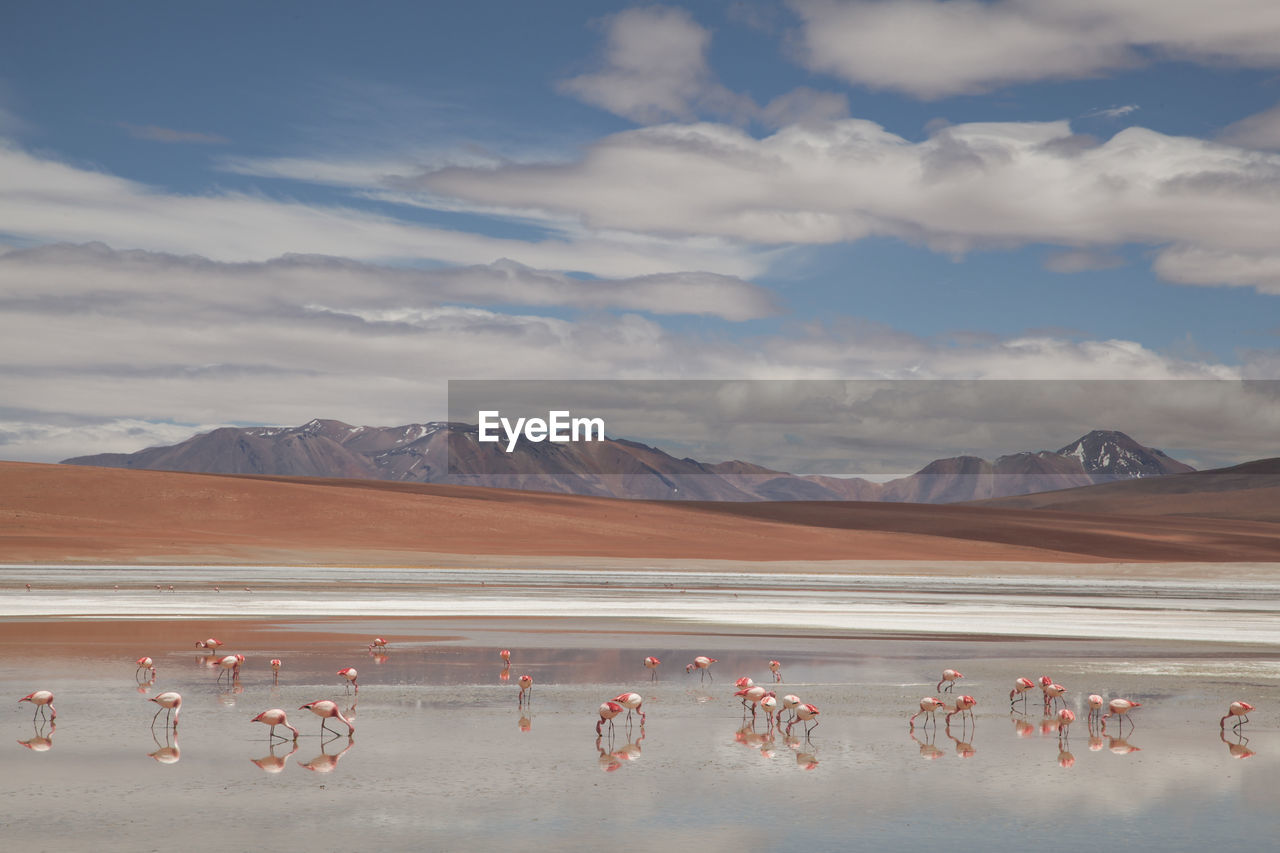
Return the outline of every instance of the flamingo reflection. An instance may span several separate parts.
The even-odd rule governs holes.
[[[530,716],[522,715],[518,720],[518,728],[522,733],[526,733],[530,731],[532,725]]]
[[[1035,732],[1035,725],[1027,719],[1019,717],[1010,716],[1013,723],[1016,737],[1021,738],[1031,737]]]
[[[1256,755],[1256,751],[1251,749],[1247,746],[1249,739],[1241,734],[1238,734],[1235,740],[1228,740],[1223,729],[1220,733],[1220,738],[1223,743],[1227,745],[1230,757],[1236,759],[1246,759]]]
[[[598,761],[601,770],[605,772],[613,772],[619,769],[623,766],[622,760],[611,751],[612,743],[610,741],[610,749],[606,749],[603,743],[603,737],[599,735],[598,736],[595,744],[598,752]]]
[[[952,734],[950,726],[946,726],[944,729],[946,736],[955,743],[955,752],[958,757],[964,759],[971,758],[976,754],[976,750],[972,743],[966,740],[962,740]],[[966,730],[962,728],[962,735]]]
[[[25,740],[18,740],[17,742],[30,750],[37,752],[44,752],[52,749],[52,737],[56,729],[56,723],[42,720],[35,726],[32,737]]]
[[[925,740],[922,740],[916,736],[913,729],[909,729],[909,737],[918,745],[920,757],[927,760],[935,760],[944,756],[946,752],[935,745],[934,741],[936,738],[936,724],[931,733],[927,728],[922,726],[922,730]]]
[[[176,729],[166,728],[165,742],[161,743],[153,729],[152,733],[153,739],[159,748],[153,752],[147,753],[149,757],[162,764],[170,765],[175,764],[180,760],[180,751],[177,738]]]
[[[346,745],[340,752],[330,754],[327,750],[327,746],[341,737],[336,735],[326,741],[321,741],[321,753],[307,762],[298,761],[299,765],[311,771],[319,773],[328,773],[335,769],[340,759],[355,744],[353,739],[349,734]]]
[[[285,768],[287,759],[297,752],[299,745],[296,739],[291,741],[284,739],[290,744],[291,748],[289,752],[281,756],[277,755],[275,749],[282,744],[274,742],[270,743],[268,755],[255,759],[250,759],[252,763],[265,772],[275,774],[282,772]]]
[[[1121,755],[1127,755],[1141,750],[1140,748],[1131,744],[1124,737],[1108,737],[1107,749],[1114,754]]]

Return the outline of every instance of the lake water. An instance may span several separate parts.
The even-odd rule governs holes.
[[[0,644],[0,694],[6,702],[0,810],[6,849],[371,850],[697,849],[701,850],[989,850],[1006,846],[1268,849],[1280,825],[1274,805],[1280,774],[1280,650],[1274,643],[1277,588],[1185,584],[1155,592],[1136,582],[1098,588],[1067,582],[691,576],[590,579],[579,573],[397,575],[352,570],[318,574],[319,586],[301,585],[288,569],[159,569],[11,569],[0,576],[0,613],[12,627]],[[794,693],[822,710],[810,739],[753,726],[732,694],[740,674],[770,684],[769,658],[783,661],[781,693]],[[909,730],[906,720],[948,666],[966,673],[956,689],[979,699],[973,725]],[[1011,714],[1007,696],[1013,678],[1047,673],[1066,686],[1079,718],[1064,741],[1036,702]],[[238,686],[227,688],[192,646],[201,636],[177,620],[139,640],[126,626],[175,614],[200,625],[216,622],[225,650],[247,656]],[[595,738],[596,706],[624,689],[643,693],[647,722]],[[1091,739],[1082,698],[1091,692],[1143,701],[1120,738],[1114,721]],[[355,737],[321,740],[320,720],[297,706],[331,697],[354,715]],[[304,736],[269,750],[266,727],[248,720],[268,707],[286,708]],[[178,737],[148,727],[156,707],[144,697],[175,689],[184,696]],[[51,735],[16,698],[40,688],[54,690],[59,723]],[[1259,706],[1241,737],[1219,731],[1218,719],[1238,697]],[[143,653],[155,658],[158,680],[140,688],[133,660]],[[683,671],[697,653],[717,657],[710,682]],[[359,696],[346,695],[337,668],[359,668]],[[517,675],[536,679],[527,708],[517,706]],[[393,641],[386,656],[372,656],[365,645],[377,633]],[[648,653],[664,660],[655,683],[640,662]],[[496,650],[513,650],[506,681]],[[277,686],[266,662],[284,660]]]

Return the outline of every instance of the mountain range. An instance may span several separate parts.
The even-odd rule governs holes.
[[[176,445],[149,448],[130,454],[102,454],[65,459],[63,464],[182,472],[369,479],[421,483],[444,483],[623,498],[716,501],[876,501],[938,504],[1014,496],[1109,482],[1191,472],[1195,469],[1118,431],[1094,430],[1056,451],[1018,452],[989,461],[972,455],[934,460],[912,475],[880,484],[865,479],[791,474],[736,460],[716,463],[677,458],[657,448],[624,439],[560,444],[523,442],[509,454],[497,444],[479,443],[476,426],[449,421],[388,427],[354,426],[334,420],[316,419],[297,427],[227,427],[200,434]]]

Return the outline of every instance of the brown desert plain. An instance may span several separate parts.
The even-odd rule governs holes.
[[[548,558],[809,564],[818,561],[1013,561],[1031,563],[1269,562],[1280,559],[1280,487],[1267,464],[1232,475],[1182,475],[963,505],[838,502],[707,503],[634,501],[458,486],[389,483],[383,481],[215,475],[0,462],[0,563],[216,563],[379,566],[490,565],[485,556],[502,557],[505,565],[535,565]]]

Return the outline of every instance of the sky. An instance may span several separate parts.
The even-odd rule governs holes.
[[[444,418],[448,379],[1280,379],[1280,7],[1269,0],[993,0],[787,0],[641,5],[614,2],[108,4],[53,2],[11,8],[0,36],[0,459],[40,461],[171,443],[218,425],[296,425],[316,417],[385,426]],[[1217,412],[1222,433],[1255,436],[1280,432],[1275,408]],[[1044,448],[1074,440],[1047,417]],[[1235,457],[1276,454],[1249,437]]]

